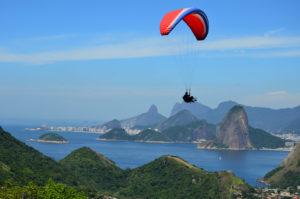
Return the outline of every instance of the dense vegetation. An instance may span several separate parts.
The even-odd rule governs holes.
[[[235,177],[232,173],[226,171],[210,173],[189,164],[180,158],[172,156],[163,156],[150,163],[132,170],[128,176],[128,186],[120,190],[120,195],[122,195],[131,198],[168,198],[172,199],[181,198],[235,198],[234,196],[238,195],[242,191],[247,191],[249,187],[240,179]]]
[[[271,171],[265,175],[264,179],[268,181],[272,187],[276,187],[283,188],[291,187],[295,189],[300,185],[300,172],[298,171],[288,169],[284,169],[284,167],[279,167]]]
[[[15,185],[10,181],[6,181],[4,185],[0,187],[0,198],[11,199],[25,199],[23,198],[38,199],[62,198],[69,199],[86,199],[88,198],[84,192],[80,192],[74,188],[58,183],[58,184],[55,183],[51,180],[49,180],[47,184],[44,186],[38,186],[30,181],[27,185],[21,186]]]
[[[73,175],[81,182],[99,190],[113,193],[119,198],[195,198],[230,198],[234,195],[239,194],[241,190],[245,191],[249,188],[241,179],[237,178],[230,172],[220,172],[210,173],[189,164],[180,158],[172,156],[164,156],[153,161],[145,165],[132,170],[122,170],[115,165],[112,161],[97,153],[88,148],[84,147],[73,152],[60,162],[64,166],[71,170]]]
[[[264,177],[264,179],[268,180],[268,179],[278,172],[284,168],[282,167],[278,167],[274,169],[267,173]]]
[[[5,131],[0,127],[0,184],[3,184],[6,180],[10,179],[17,184],[24,185],[31,181],[38,185],[45,185],[50,177],[57,182],[70,183],[73,181],[73,177],[68,174],[56,161],[51,158],[44,155],[33,148],[28,146],[24,143],[18,140]]]
[[[253,128],[249,126],[249,135],[252,146],[259,149],[260,148],[276,148],[285,147],[285,140],[282,139],[278,137],[272,135],[264,131],[264,130]]]
[[[271,171],[264,176],[264,180],[268,182],[271,186],[276,187],[284,188],[288,187],[292,187],[293,189],[297,189],[297,186],[300,185],[300,144],[299,142],[296,146],[290,153],[281,163],[279,167]]]
[[[77,181],[77,184],[88,185],[88,187],[95,190],[110,191],[114,191],[118,190],[122,186],[124,186],[125,182],[124,172],[113,162],[102,155],[93,151],[89,148],[83,147],[72,152],[66,157],[60,161],[61,165],[70,171],[72,175],[76,177]]]
[[[40,140],[51,141],[67,141],[67,140],[58,134],[54,133],[46,133],[48,134],[44,134],[39,137]]]
[[[169,137],[164,134],[160,132],[149,129],[148,129],[141,131],[139,134],[135,135],[134,136],[134,140],[151,141],[163,141],[168,142],[173,140],[169,138]]]
[[[116,128],[109,131],[109,132],[104,134],[99,137],[101,139],[117,140],[126,141],[130,141],[134,140],[134,137],[128,134],[127,134],[125,130],[121,128]]]
[[[190,142],[197,141],[200,139],[211,139],[215,136],[216,132],[216,126],[212,124],[207,123],[205,120],[197,120],[199,121],[195,121],[183,126],[176,126],[165,129],[162,133],[163,134],[170,138],[171,140],[175,141]]]

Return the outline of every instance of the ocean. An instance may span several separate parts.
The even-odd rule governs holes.
[[[289,152],[283,151],[261,151],[257,150],[241,151],[200,150],[196,148],[196,144],[174,143],[142,143],[134,142],[112,141],[100,141],[95,139],[101,135],[99,134],[80,133],[70,132],[56,132],[68,140],[71,143],[65,144],[55,144],[26,141],[32,139],[36,139],[43,134],[47,132],[43,131],[28,131],[24,129],[27,127],[37,127],[35,126],[11,125],[3,125],[4,130],[12,134],[13,136],[31,146],[44,154],[53,158],[58,161],[65,157],[70,153],[78,148],[86,146],[104,155],[116,163],[120,167],[124,169],[129,168],[135,168],[149,162],[166,154],[178,156],[185,160],[191,164],[209,171],[231,170],[237,176],[243,179],[250,185],[263,187],[264,185],[256,180],[264,175],[269,171],[277,167],[283,159],[287,156]]]

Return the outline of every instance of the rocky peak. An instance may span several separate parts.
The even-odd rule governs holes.
[[[217,143],[220,143],[226,145],[230,148],[235,149],[244,149],[251,148],[252,146],[249,138],[248,121],[247,115],[243,107],[239,105],[237,105],[230,109],[230,110],[227,114],[222,121],[219,129],[217,133],[216,138]]]
[[[223,127],[227,125],[230,125],[230,123],[240,123],[240,124],[243,128],[244,129],[248,129],[248,120],[247,115],[243,107],[239,105],[235,105],[237,106],[232,107],[227,114],[223,119],[221,123],[221,127]]]
[[[153,104],[152,104],[147,113],[152,114],[158,114],[158,110],[156,106]]]

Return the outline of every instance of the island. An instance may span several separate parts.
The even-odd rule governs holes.
[[[65,143],[69,143],[69,141],[64,138],[60,135],[55,133],[49,133],[45,134],[42,134],[44,135],[40,136],[38,140],[35,140],[31,139],[28,141],[35,141],[39,142],[52,143],[60,144]]]

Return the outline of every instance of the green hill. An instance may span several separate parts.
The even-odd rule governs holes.
[[[252,146],[258,149],[263,148],[273,148],[271,149],[285,147],[285,140],[282,139],[278,137],[274,136],[269,133],[265,132],[264,130],[253,128],[249,126],[249,136]]]
[[[211,139],[215,136],[216,132],[216,126],[212,124],[207,123],[205,120],[197,120],[199,121],[195,121],[183,126],[178,126],[170,127],[164,130],[162,133],[163,134],[173,141],[186,142],[190,142],[197,141],[200,139]]]
[[[99,137],[101,139],[113,140],[128,141],[134,140],[133,136],[132,136],[128,134],[127,134],[125,130],[121,128],[115,128],[117,129],[113,129],[108,132],[104,134]]]
[[[8,181],[2,186],[0,186],[0,198],[5,199],[47,199],[51,198],[74,199],[87,199],[88,197],[84,192],[76,190],[75,188],[58,183],[58,184],[55,183],[51,180],[49,180],[47,184],[44,186],[38,186],[31,182],[30,182],[26,185],[22,186],[16,185],[9,181]]]
[[[172,141],[171,139],[162,133],[151,129],[147,129],[142,131],[138,134],[133,136],[134,138],[134,140],[151,141],[160,141],[167,142]]]
[[[64,166],[71,170],[79,181],[89,185],[89,187],[102,191],[106,191],[112,193],[118,198],[167,198],[216,198],[233,198],[243,192],[247,192],[250,188],[246,183],[229,172],[224,171],[211,173],[191,165],[185,161],[177,157],[171,156],[163,156],[149,163],[135,169],[122,170],[118,167],[110,160],[88,148],[84,147],[73,152],[60,162]]]
[[[281,163],[278,168],[275,169],[271,171],[264,176],[264,180],[272,186],[277,187],[285,188],[288,187],[292,187],[296,189],[297,186],[300,185],[300,141],[296,146],[289,154]]]
[[[86,147],[83,147],[72,152],[66,157],[60,161],[61,165],[65,168],[69,170],[72,175],[77,178],[78,184],[85,185],[96,190],[109,191],[115,191],[122,186],[124,186],[124,182],[125,178],[124,179],[123,171],[110,160],[102,155]]]
[[[54,133],[46,133],[48,134],[44,134],[38,138],[40,139],[38,140],[49,141],[56,141],[63,142],[67,142],[67,140],[58,134]]]
[[[242,191],[247,191],[249,187],[240,179],[236,177],[231,173],[226,171],[210,173],[191,165],[178,157],[170,156],[163,156],[145,165],[132,170],[128,176],[127,187],[120,190],[120,195],[130,198],[163,198],[167,199],[186,198],[220,198],[218,199],[227,198],[235,198],[236,195]]]
[[[0,184],[3,184],[6,180],[10,179],[16,183],[22,185],[26,184],[31,181],[38,185],[42,185],[46,184],[49,178],[51,178],[56,181],[66,183],[70,183],[73,179],[56,161],[51,158],[44,155],[33,148],[28,146],[24,143],[18,140],[5,131],[0,127]]]

